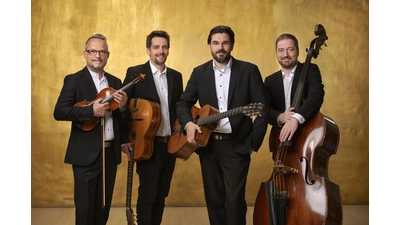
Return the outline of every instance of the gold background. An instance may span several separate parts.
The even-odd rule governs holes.
[[[279,69],[275,54],[275,40],[281,33],[288,32],[293,34],[299,39],[300,55],[299,60],[303,62],[306,55],[305,50],[315,36],[313,31],[315,24],[321,24],[325,27],[328,38],[317,59],[311,60],[320,66],[326,93],[321,112],[335,120],[339,127],[341,137],[337,154],[331,157],[329,163],[329,179],[340,186],[343,204],[369,204],[369,38],[369,0],[339,0],[331,1],[309,0],[278,1],[272,0],[225,0],[221,1],[205,0],[169,0],[159,1],[155,0],[137,1],[122,0],[78,1],[31,0],[31,164],[31,207],[64,207],[73,206],[73,178],[71,165],[63,163],[71,123],[55,121],[53,115],[54,106],[62,86],[64,76],[76,72],[85,66],[83,55],[85,40],[94,33],[102,33],[108,38],[110,57],[105,70],[123,80],[128,67],[146,62],[148,58],[145,47],[145,38],[154,29],[166,30],[171,35],[171,46],[167,65],[182,72],[185,85],[193,68],[212,58],[206,43],[208,32],[212,27],[222,24],[230,26],[235,31],[236,43],[232,54],[235,58],[255,63],[259,67],[263,78]],[[166,201],[166,206],[205,206],[200,169],[197,155],[193,154],[188,161],[177,160],[170,193]],[[271,174],[272,162],[268,144],[269,131],[259,152],[253,154],[246,193],[248,205],[253,205],[261,182],[268,180]],[[123,154],[123,162],[119,165],[112,206],[125,206],[127,159]],[[132,203],[136,204],[137,188],[137,177],[134,173]]]

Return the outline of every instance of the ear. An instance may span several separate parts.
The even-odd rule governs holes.
[[[148,48],[146,48],[147,53],[150,57],[150,49]]]

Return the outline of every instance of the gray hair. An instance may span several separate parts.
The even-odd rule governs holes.
[[[105,41],[108,47],[107,40],[107,39],[104,35],[97,33],[95,34],[94,34],[88,38],[85,44],[85,49],[87,48],[87,44],[89,41],[89,40],[94,38],[96,39],[100,39]]]

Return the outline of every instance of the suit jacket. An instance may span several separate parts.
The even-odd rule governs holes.
[[[177,105],[177,111],[178,119],[182,127],[192,120],[190,112],[191,108],[198,100],[201,107],[208,104],[217,109],[219,108],[215,86],[215,82],[213,64],[212,60],[194,68],[186,87]],[[266,104],[266,97],[261,75],[257,66],[251,63],[238,60],[232,57],[232,64],[228,97],[228,110],[243,106],[252,103],[261,103]],[[251,149],[258,150],[262,143],[267,129],[267,122],[265,116],[265,111],[261,117],[257,116],[253,123],[252,118],[248,117],[243,114],[238,114],[228,117],[232,128],[232,143],[236,152],[243,154],[247,154]]]
[[[305,100],[299,108],[294,110],[298,113],[304,117],[306,122],[310,120],[320,108],[323,102],[325,92],[324,91],[324,87],[321,76],[320,71],[317,65],[311,63],[309,67],[309,71],[307,77],[307,79],[304,91],[304,96]],[[278,126],[277,121],[279,114],[285,111],[285,103],[284,88],[282,74],[281,70],[280,70],[265,78],[264,84],[266,89],[267,97],[267,102],[266,107],[268,114],[268,123],[274,126]],[[291,101],[293,100],[300,78],[304,64],[302,63],[298,63],[293,80],[291,92]]]
[[[135,98],[140,98],[155,101],[160,104],[160,100],[155,84],[149,61],[145,63],[140,65],[134,66],[128,68],[126,74],[123,84],[126,85],[141,74],[145,74],[145,79],[137,83],[127,90],[128,95],[128,99]],[[169,106],[170,124],[171,130],[173,126],[176,119],[176,114],[175,105],[183,91],[183,87],[182,74],[175,70],[167,67],[166,78],[167,76],[168,90],[168,100]]]
[[[86,121],[95,119],[93,112],[93,105],[82,107],[73,107],[76,103],[84,101],[90,102],[95,100],[98,94],[94,83],[87,67],[86,67],[74,74],[67,75],[64,79],[64,83],[54,110],[54,119],[61,121],[72,121],[71,126],[71,130],[65,158],[65,163],[82,166],[89,165],[97,158],[101,151],[101,146],[102,142],[101,137],[101,126],[100,122],[90,131],[84,131],[78,127],[78,124]],[[129,143],[126,125],[132,117],[128,106],[122,113],[118,108],[112,111],[113,118],[114,138],[114,145],[117,164],[121,163],[121,143]],[[122,87],[122,83],[120,79],[108,73],[105,73],[110,87],[118,90]]]

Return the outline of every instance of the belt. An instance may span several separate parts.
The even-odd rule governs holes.
[[[155,136],[154,141],[159,142],[168,143],[169,141],[170,136],[163,136],[165,137],[161,136]]]
[[[211,135],[211,138],[215,140],[227,140],[231,139],[231,136],[233,135],[229,134],[221,133],[217,133],[213,132]]]
[[[104,144],[105,149],[106,148],[110,147],[114,144],[114,140],[110,140],[112,141],[105,141]]]

